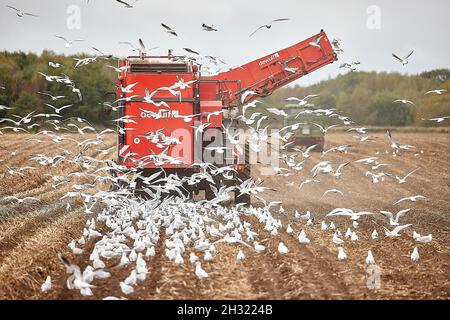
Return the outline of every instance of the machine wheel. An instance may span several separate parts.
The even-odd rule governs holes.
[[[209,201],[212,200],[216,197],[213,190],[212,189],[210,184],[207,184],[205,187],[205,199]]]
[[[243,194],[239,196],[238,195],[237,191],[236,190],[235,197],[235,204],[239,204],[243,203],[249,205],[251,204],[251,196],[248,194]]]

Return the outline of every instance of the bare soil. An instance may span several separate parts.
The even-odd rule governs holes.
[[[404,152],[397,156],[384,152],[390,148],[384,133],[378,133],[375,142],[356,143],[350,134],[334,133],[326,136],[326,148],[346,143],[352,145],[347,154],[329,153],[323,159],[338,163],[376,155],[380,162],[390,163],[382,170],[403,176],[416,168],[420,168],[402,185],[391,179],[374,185],[365,175],[368,165],[349,163],[339,179],[329,175],[319,177],[321,183],[304,185],[299,191],[298,185],[310,176],[310,167],[317,162],[320,154],[314,154],[301,173],[291,177],[273,176],[261,176],[265,185],[277,189],[264,194],[266,200],[282,200],[285,214],[274,214],[286,224],[290,223],[295,232],[292,236],[281,230],[277,236],[272,236],[260,226],[256,227],[259,241],[266,245],[266,251],[258,254],[242,246],[227,244],[217,245],[214,261],[201,264],[210,276],[200,281],[195,275],[193,266],[187,262],[179,267],[164,256],[163,237],[156,249],[157,256],[148,260],[150,275],[127,299],[402,299],[450,299],[450,135],[446,133],[396,133],[395,137],[399,142],[415,145],[418,151]],[[89,250],[94,243],[86,243],[86,253],[76,257],[69,253],[67,243],[80,237],[88,216],[80,200],[59,199],[70,189],[63,187],[53,188],[51,179],[43,174],[66,174],[79,170],[69,163],[56,166],[36,166],[36,170],[26,171],[23,176],[9,175],[4,164],[17,166],[34,165],[28,158],[37,153],[58,155],[62,148],[70,148],[74,144],[66,141],[49,145],[27,141],[28,135],[3,135],[1,139],[0,158],[6,162],[0,165],[0,299],[83,299],[79,292],[68,290],[65,285],[65,269],[56,256],[57,252],[64,252],[74,262],[84,267],[88,261]],[[337,247],[332,241],[332,231],[320,231],[320,222],[327,213],[337,207],[376,212],[380,210],[398,211],[403,208],[413,209],[400,222],[414,225],[402,232],[402,236],[394,239],[385,237],[381,225],[388,225],[385,218],[379,214],[361,218],[357,231],[360,240],[353,242],[346,240],[344,247],[348,257],[346,261],[337,261]],[[93,298],[100,299],[109,296],[124,297],[118,284],[131,272],[125,268],[112,271],[112,278],[94,281]],[[381,269],[381,288],[370,290],[366,284],[368,275],[365,260],[369,248],[373,252],[376,263]],[[308,209],[316,218],[315,225],[309,226],[294,218],[295,209],[303,213]],[[433,242],[426,244],[417,243],[411,236],[413,230],[423,234],[433,233]],[[6,195],[37,197],[40,201],[20,203],[1,200]],[[418,194],[426,196],[426,201],[393,205],[400,198]],[[53,288],[48,294],[40,293],[40,287],[47,275],[52,275]],[[349,219],[339,217],[332,220],[343,233],[351,226]],[[311,240],[309,245],[301,245],[296,238],[302,228]],[[319,200],[325,190],[336,187],[345,195],[330,194]],[[289,253],[282,255],[276,250],[281,240],[288,246]],[[419,248],[420,260],[412,263],[410,255],[415,246]],[[243,262],[237,261],[236,255],[241,248],[247,257]],[[381,236],[374,240],[369,236],[375,227]],[[107,144],[113,146],[116,138],[110,135]],[[260,175],[258,167],[253,167],[254,176]],[[105,159],[114,155],[93,155]],[[71,203],[71,208],[66,210],[67,203]],[[294,187],[286,184],[295,181]],[[10,155],[16,149],[18,154]]]

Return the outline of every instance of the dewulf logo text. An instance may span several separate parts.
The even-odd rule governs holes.
[[[142,111],[140,116],[142,117],[140,118],[145,118],[164,119],[178,117],[179,115],[179,111],[177,110],[167,110],[161,109],[156,113],[149,111]]]
[[[279,58],[279,53],[275,53],[273,54],[267,58],[263,60],[259,61],[259,63],[258,63],[260,67],[270,62],[271,62],[276,59]]]

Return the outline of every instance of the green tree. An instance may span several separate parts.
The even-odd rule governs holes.
[[[390,93],[380,93],[375,96],[371,99],[368,107],[368,111],[367,124],[379,126],[405,126],[411,124],[413,120],[413,108],[409,104],[397,103],[392,102],[397,98]]]

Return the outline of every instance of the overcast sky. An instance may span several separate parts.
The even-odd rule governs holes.
[[[393,71],[415,73],[436,68],[450,68],[450,44],[447,33],[450,28],[450,0],[411,1],[401,0],[392,1],[340,0],[303,1],[295,0],[263,0],[255,1],[233,0],[138,0],[132,8],[126,8],[114,0],[63,0],[0,0],[0,50],[41,52],[45,49],[50,49],[58,53],[72,54],[82,52],[94,53],[89,46],[95,46],[106,52],[122,56],[129,54],[127,46],[119,45],[118,41],[129,41],[137,44],[137,39],[142,38],[148,47],[159,46],[155,53],[165,54],[168,48],[174,48],[176,53],[182,54],[180,48],[189,47],[205,55],[219,56],[232,66],[245,63],[298,42],[324,29],[330,38],[341,38],[345,53],[339,57],[340,61],[361,61],[360,70]],[[298,80],[296,84],[307,85],[346,72],[335,63]],[[256,27],[277,18],[290,18],[290,21],[277,23],[269,30],[263,29],[249,39],[249,35]],[[67,23],[73,22],[71,13],[67,12],[71,5],[80,8],[80,28],[69,29]],[[72,48],[66,49],[62,40],[55,38],[56,33],[71,38],[82,38],[87,41],[76,43]],[[401,56],[407,55],[413,48],[415,51],[408,66],[404,67],[392,58],[393,51]],[[7,5],[13,6],[26,12],[34,13],[40,16],[19,18]],[[161,21],[178,31],[179,38],[163,32]],[[201,23],[214,24],[219,32],[207,32],[202,30]]]

